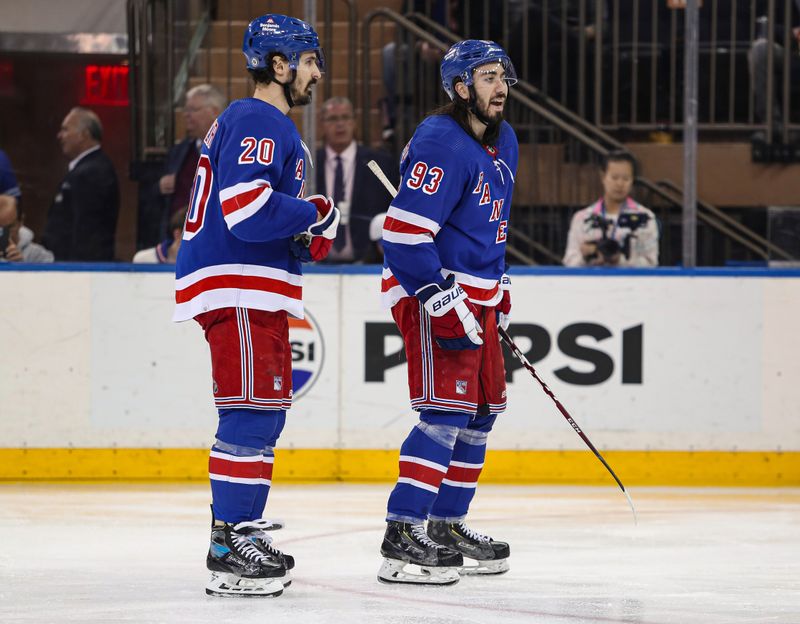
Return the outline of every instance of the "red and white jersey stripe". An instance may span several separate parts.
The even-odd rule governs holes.
[[[484,463],[477,464],[455,461],[451,461],[446,475],[442,483],[453,487],[468,488],[475,489]]]
[[[455,276],[455,280],[462,286],[473,304],[491,307],[497,305],[503,297],[498,280],[481,278],[464,273],[442,268],[441,274],[443,278],[447,278],[451,274]],[[381,296],[382,306],[386,309],[393,307],[399,300],[410,295],[400,284],[389,267],[384,267],[382,273]]]
[[[437,463],[417,457],[405,455],[401,455],[399,459],[399,474],[398,483],[405,483],[430,492],[437,493],[440,485],[448,469],[447,467]]]
[[[488,279],[475,276],[467,273],[455,271],[447,268],[442,268],[442,276],[445,278],[450,275],[454,275],[456,282],[463,287],[468,296],[470,301],[475,304],[492,307],[498,304],[502,298],[502,293],[499,287],[499,281],[495,279]]]
[[[385,309],[389,309],[395,305],[399,300],[409,295],[401,285],[389,267],[383,267],[382,273],[381,294],[381,299],[382,305]]]
[[[210,310],[231,307],[258,309],[268,311],[284,310],[298,318],[303,318],[302,289],[302,276],[273,267],[243,264],[226,264],[204,267],[176,280],[176,306],[173,318],[174,322],[192,319],[197,315]]]
[[[271,481],[274,457],[265,455],[245,456],[241,457],[211,450],[209,458],[209,476],[211,480],[224,481],[234,483],[256,485],[271,485]]]
[[[273,191],[271,184],[262,178],[247,182],[241,182],[219,191],[219,200],[227,227],[231,228],[245,219],[252,216],[262,207],[266,204]]]
[[[384,224],[383,233],[383,239],[389,242],[410,245],[432,243],[434,238],[440,229],[439,224],[435,221],[422,216],[390,205]]]

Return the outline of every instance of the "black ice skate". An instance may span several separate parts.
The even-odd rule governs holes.
[[[295,561],[293,556],[284,553],[272,546],[273,538],[265,532],[278,530],[284,528],[284,523],[280,520],[271,520],[261,519],[250,523],[258,528],[250,536],[251,541],[267,556],[273,560],[282,561],[286,571],[285,576],[281,579],[285,588],[291,585],[292,579],[290,571],[295,567]]]
[[[378,580],[385,583],[400,583],[438,585],[451,585],[459,581],[458,568],[463,565],[463,558],[460,554],[437,544],[428,537],[422,523],[416,524],[388,521],[381,549],[384,560],[378,573]]]
[[[282,557],[271,556],[262,551],[254,542],[261,530],[259,522],[242,522],[235,525],[215,520],[212,526],[211,542],[207,558],[207,567],[213,575],[206,587],[206,594],[220,596],[238,595],[243,596],[276,597],[283,593],[286,564]]]
[[[467,575],[486,575],[501,574],[509,570],[508,558],[510,554],[510,549],[507,543],[494,540],[471,529],[462,521],[454,523],[436,520],[428,520],[427,534],[436,543],[458,552],[464,557],[475,561],[476,565],[465,565],[460,568],[459,573]]]

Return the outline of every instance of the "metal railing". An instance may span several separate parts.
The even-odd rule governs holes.
[[[683,99],[684,10],[669,8],[667,0],[585,0],[577,3],[552,0],[478,0],[461,3],[462,12],[446,17],[447,23],[424,24],[426,30],[442,35],[440,27],[463,38],[490,38],[507,47],[520,76],[544,95],[605,130],[617,132],[679,132],[683,122]],[[745,136],[760,131],[768,142],[774,138],[788,143],[792,133],[800,130],[800,61],[792,27],[800,25],[800,15],[795,0],[705,0],[700,10],[699,44],[701,87],[698,117],[700,131],[730,136]],[[423,15],[430,16],[436,2],[428,1]]]
[[[174,113],[184,94],[192,65],[207,31],[210,18],[211,0],[128,0],[127,6],[129,39],[129,92],[131,96],[131,164],[162,159],[174,142]]]
[[[602,128],[588,121],[525,80],[521,80],[510,92],[508,114],[523,145],[531,150],[519,163],[528,162],[533,174],[520,180],[515,191],[515,224],[509,235],[509,253],[520,262],[560,263],[571,213],[594,200],[600,193],[599,177],[593,172],[609,150],[625,150],[624,145]],[[378,8],[365,16],[362,23],[363,33],[362,133],[368,143],[371,137],[372,101],[370,50],[372,46],[374,23],[380,20],[394,25],[393,40],[395,53],[397,101],[396,147],[402,146],[410,137],[416,124],[426,112],[445,102],[442,90],[438,88],[438,72],[415,54],[423,41],[427,47],[443,52],[460,37],[426,15],[417,13],[402,15],[385,8]],[[680,217],[683,195],[677,187],[668,188],[641,177],[636,186],[650,197],[663,228],[661,251],[662,264],[673,264],[680,261],[680,247],[673,244],[680,239]],[[771,250],[775,256],[788,258],[788,254],[773,247],[768,241],[709,203],[701,200],[699,204],[705,240],[710,240],[711,236],[722,236],[734,242],[755,258],[766,259],[765,250]],[[531,188],[530,179],[543,182],[556,190],[549,192],[541,188]],[[412,86],[408,93],[403,93],[404,86]]]
[[[213,83],[231,100],[245,96],[251,89],[249,79],[244,71],[239,72],[241,53],[242,21],[271,11],[296,15],[304,15],[304,2],[300,0],[286,0],[279,2],[248,0],[127,0],[128,13],[131,110],[131,161],[134,163],[162,159],[175,140],[175,115],[192,80]],[[334,71],[339,71],[338,59],[344,59],[342,75],[346,75],[348,95],[353,102],[357,102],[357,47],[358,21],[356,0],[340,0],[347,8],[347,53],[337,57],[329,47],[327,56],[328,72],[322,86],[325,99],[332,95]],[[323,0],[322,7],[323,41],[333,42],[334,9],[332,0]],[[209,37],[212,27],[217,35],[215,39]]]

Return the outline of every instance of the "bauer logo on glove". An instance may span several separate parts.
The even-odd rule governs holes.
[[[482,330],[476,318],[477,310],[467,297],[466,293],[463,289],[455,280],[454,276],[450,275],[444,282],[429,284],[419,289],[415,294],[423,305],[430,318],[431,330],[440,348],[450,350],[472,350],[477,349],[484,343],[481,336]]]
[[[434,315],[438,315],[441,310],[450,304],[455,302],[455,300],[463,298],[462,295],[466,296],[464,290],[456,283],[453,288],[445,292],[442,297],[437,299],[433,302],[431,314]]]

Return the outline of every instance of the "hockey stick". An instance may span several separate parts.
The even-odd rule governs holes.
[[[398,191],[391,183],[381,168],[375,160],[370,160],[367,165],[373,173],[393,197],[396,197]]]
[[[503,328],[498,327],[499,334],[502,339],[509,347],[514,355],[530,373],[535,380],[539,383],[545,394],[551,398],[560,412],[571,426],[597,458],[605,467],[614,479],[626,497],[633,512],[635,524],[638,524],[637,515],[632,500],[625,487],[604,458],[592,443],[544,381],[540,378],[532,365]]]
[[[541,386],[543,390],[554,402],[561,413],[588,447],[605,467],[619,486],[626,497],[633,512],[635,524],[638,524],[637,514],[631,498],[623,484],[599,452],[549,388],[541,379],[534,368],[504,329],[498,327],[499,334],[502,339],[509,347],[516,358],[522,363]],[[376,161],[372,160],[366,163],[373,173],[383,184],[392,197],[396,197],[397,191],[391,183]]]

